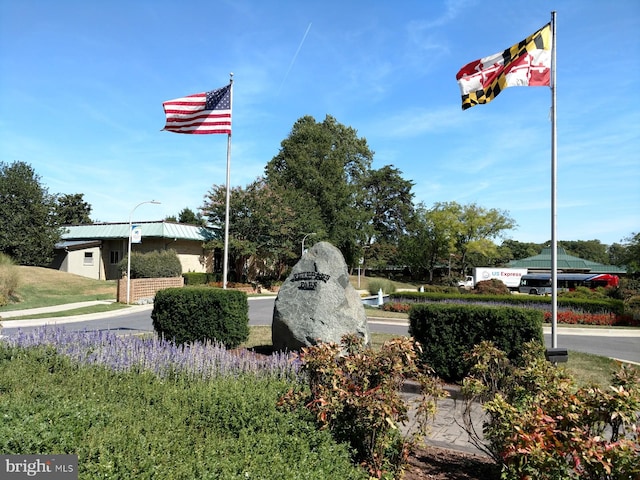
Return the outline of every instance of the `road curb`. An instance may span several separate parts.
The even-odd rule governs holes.
[[[154,307],[150,304],[145,305],[134,305],[126,308],[105,312],[101,312],[89,314],[68,316],[54,317],[35,319],[25,319],[21,320],[17,317],[13,317],[8,319],[0,319],[0,324],[4,328],[11,328],[34,327],[48,325],[66,324],[113,317],[125,314],[127,314],[150,310]]]

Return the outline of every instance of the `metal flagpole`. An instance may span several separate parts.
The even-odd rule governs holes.
[[[228,259],[229,229],[230,192],[230,163],[231,141],[231,131],[228,135],[227,150],[226,184],[226,196],[225,219],[224,255],[223,264],[223,289],[227,289]],[[232,106],[233,96],[233,73],[230,73],[230,109],[232,117],[232,123],[233,121],[233,110]]]
[[[551,211],[551,272],[552,294],[551,325],[551,348],[557,348],[557,298],[558,294],[557,289],[557,191],[557,139],[556,116],[556,17],[556,12],[552,10],[551,15],[551,68],[550,75],[551,97]]]

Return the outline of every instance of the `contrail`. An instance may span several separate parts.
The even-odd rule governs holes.
[[[278,91],[277,96],[279,96],[281,90],[296,60],[299,53],[308,34],[310,30],[312,24],[310,22],[301,41],[292,59],[283,79],[280,86]]]

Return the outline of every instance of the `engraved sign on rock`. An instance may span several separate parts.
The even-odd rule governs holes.
[[[357,292],[350,283],[346,263],[340,251],[328,242],[319,242],[306,252],[293,269],[290,275],[280,288],[274,307],[272,330],[272,339],[275,350],[295,350],[322,342],[333,342],[338,343],[345,334],[354,333],[363,337],[365,343],[369,343],[369,330],[363,304]]]

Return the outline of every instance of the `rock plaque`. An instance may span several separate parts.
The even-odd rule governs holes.
[[[339,343],[343,335],[353,333],[361,336],[367,345],[370,340],[366,314],[360,296],[350,283],[346,263],[340,251],[328,242],[318,242],[306,253],[294,267],[290,275],[281,286],[275,303],[272,327],[272,341],[275,350],[295,350],[322,342],[330,342]]]

